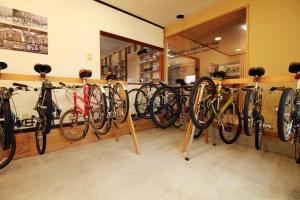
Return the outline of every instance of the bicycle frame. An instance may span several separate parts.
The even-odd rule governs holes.
[[[86,81],[84,80],[83,92],[83,96],[78,95],[76,91],[77,90],[74,90],[73,95],[73,100],[74,110],[75,112],[78,111],[84,115],[85,116],[87,116],[89,114],[90,108],[90,99],[88,95],[87,94],[90,90],[91,89],[90,85],[86,84]],[[78,98],[82,103],[83,101],[83,108],[78,105],[77,100]]]

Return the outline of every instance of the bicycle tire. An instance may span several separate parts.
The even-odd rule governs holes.
[[[137,88],[133,88],[135,89],[131,89],[128,93],[129,99],[129,105],[130,103],[129,109],[132,107],[134,108],[135,112],[136,113],[131,113],[131,116],[133,120],[139,120],[141,117],[138,113],[135,106],[136,102],[135,103],[137,92],[140,90]],[[130,94],[134,94],[135,91],[136,93],[133,99],[134,99],[133,101],[133,105],[131,100],[130,98]],[[133,106],[131,106],[132,104]]]
[[[40,115],[41,119],[41,127],[44,134],[48,134],[51,130],[53,117],[53,109],[52,98],[52,94],[51,89],[47,88],[45,88],[44,91],[45,92],[44,97],[44,101],[42,106],[45,107],[45,110],[41,109]],[[43,98],[43,95],[42,96]]]
[[[69,109],[63,114],[60,120],[60,132],[62,136],[66,139],[70,141],[78,141],[84,138],[87,134],[89,129],[89,125],[88,120],[86,117],[82,116],[83,120],[82,118],[83,121],[78,121],[78,119],[80,114],[78,111],[74,111],[74,109]],[[83,126],[82,128],[78,128],[81,130],[79,134],[78,132],[78,136],[68,136],[65,129],[69,127],[73,128],[74,127],[78,125],[79,126]],[[72,114],[73,118],[72,117],[72,121],[65,119],[68,115],[68,114]]]
[[[115,116],[114,114],[114,118],[115,117],[117,122],[121,123],[125,122],[128,116],[129,110],[129,98],[127,90],[124,87],[123,89],[123,85],[119,83],[116,83],[113,88],[114,96],[113,94],[114,102],[114,108],[113,108]],[[118,103],[118,99],[115,97],[117,96],[121,99],[122,103],[122,108],[123,106],[122,113],[123,113],[121,117],[117,117],[119,116],[117,109]],[[118,91],[118,87],[122,90],[124,91]]]
[[[258,117],[260,118],[255,119],[255,146],[256,150],[260,150],[262,146],[263,134],[263,117]]]
[[[295,149],[295,160],[297,164],[300,164],[300,134],[298,131],[295,135],[295,139],[294,143]]]
[[[253,106],[254,106],[254,99],[255,99],[254,95],[255,95],[253,90],[247,90],[244,102],[243,117],[244,131],[247,136],[251,136],[254,128],[254,114],[253,116],[254,107],[253,108],[251,112],[250,110],[252,109],[249,108],[252,102],[253,102]],[[252,114],[252,120],[250,126],[249,124],[249,119],[250,121],[249,116],[250,115]]]
[[[141,117],[142,118],[147,119],[151,119],[150,112],[150,106],[149,108],[150,101],[154,93],[159,87],[156,84],[152,83],[145,83],[140,87],[138,92],[136,96],[135,103],[135,108],[137,112]],[[151,92],[149,96],[142,90],[147,87],[149,87],[148,86],[154,90],[154,92],[153,91],[149,91]],[[145,103],[139,102],[139,98],[140,96],[143,97],[145,97],[146,102]],[[144,110],[139,107],[142,104],[146,104],[146,106]]]
[[[230,139],[226,138],[224,133],[223,131],[223,127],[219,125],[218,127],[219,129],[219,134],[222,141],[226,144],[231,144],[235,143],[238,139],[240,135],[242,128],[242,118],[241,113],[240,113],[238,108],[235,105],[235,114],[237,114],[238,120],[237,128],[235,134],[234,132],[234,137],[233,137]],[[233,109],[233,104],[229,105],[231,106],[228,106],[224,112],[225,114],[229,109]],[[235,126],[233,125],[235,124],[231,125],[231,126]]]
[[[109,118],[108,118],[105,123],[103,127],[100,129],[96,131],[98,132],[94,132],[99,135],[104,135],[108,134],[111,128],[111,126],[112,120]]]
[[[203,123],[198,120],[198,116],[196,117],[195,109],[194,107],[198,90],[200,87],[202,83],[207,82],[209,86],[208,89],[208,93],[213,94],[216,92],[216,87],[214,83],[211,78],[207,77],[201,77],[195,84],[192,89],[192,90],[189,102],[189,109],[190,117],[195,127],[199,129],[204,129],[209,127],[212,123],[215,117],[214,112],[211,110],[207,110],[205,111],[210,112],[210,116],[207,122]],[[203,115],[208,114],[202,112]]]
[[[150,109],[150,115],[153,122],[156,126],[156,127],[164,129],[174,125],[175,121],[180,117],[181,107],[180,101],[176,91],[174,88],[167,86],[163,86],[159,88],[158,88],[153,95],[150,101],[149,107]],[[177,110],[175,110],[175,113],[170,112],[169,110],[171,105],[167,104],[165,104],[169,106],[167,107],[164,105],[162,105],[162,106],[167,108],[167,112],[164,114],[167,114],[168,112],[171,113],[171,116],[175,116],[176,117],[172,117],[168,122],[163,124],[163,123],[159,121],[159,117],[157,115],[161,113],[154,109],[158,107],[153,104],[157,104],[155,102],[156,97],[157,97],[161,100],[164,98],[158,95],[164,90],[168,91],[172,93],[173,93],[174,98],[176,101],[176,106]],[[162,117],[166,119],[166,115]],[[161,101],[160,104],[161,106]]]
[[[35,138],[37,150],[40,155],[44,154],[46,149],[47,139],[47,135],[43,133],[42,128],[41,130],[40,122],[38,122],[36,123],[35,134]]]
[[[291,106],[291,113],[289,113],[290,117],[289,121],[290,120],[292,120],[291,117],[293,115],[294,101],[295,96],[294,91],[292,88],[285,88],[282,94],[280,99],[279,104],[277,115],[277,123],[278,135],[281,141],[283,142],[287,142],[290,138],[292,132],[292,128],[293,124],[290,124],[290,130],[289,134],[286,133],[285,124],[284,124],[286,121],[286,109],[288,105],[286,104],[289,103]],[[293,102],[287,102],[289,99],[290,96],[292,101]],[[289,122],[292,123],[292,121]]]
[[[92,102],[92,98],[91,95],[100,97],[97,107],[101,109],[98,110],[98,115],[95,120],[94,116],[95,118],[94,114],[97,112],[93,109],[92,103],[90,103],[91,109],[90,107],[89,114],[89,121],[91,125],[94,129],[100,129],[104,126],[105,122],[107,119],[107,107],[106,96],[104,92],[103,94],[99,86],[95,85],[92,85],[91,87],[90,98],[90,102]],[[96,95],[93,95],[94,94],[93,91],[97,88],[98,88],[100,93]]]
[[[204,129],[197,129],[195,130],[194,139],[198,139],[203,133]]]
[[[2,151],[9,151],[7,157],[3,159],[1,157],[0,162],[0,169],[4,168],[6,166],[10,163],[13,158],[15,154],[16,148],[16,140],[14,132],[14,123],[13,118],[10,107],[9,99],[3,99],[2,106],[2,111],[4,116],[4,122],[1,126],[0,128],[2,134],[0,134],[2,142],[0,149]],[[0,155],[2,155],[2,152],[0,152]]]

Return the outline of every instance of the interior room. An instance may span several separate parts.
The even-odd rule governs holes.
[[[166,1],[110,0],[63,0],[59,1],[43,0],[0,0],[0,199],[9,200],[128,199],[171,199],[178,200],[203,199],[300,200],[300,39],[300,0],[276,0],[270,1],[248,0],[170,0]]]

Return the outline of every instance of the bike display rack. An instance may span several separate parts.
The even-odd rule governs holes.
[[[141,149],[137,137],[130,111],[129,112],[125,124],[119,127],[115,121],[111,122],[114,124],[114,128],[111,129],[107,136],[101,137],[101,139],[105,139],[110,138],[114,136],[117,142],[119,140],[120,131],[117,131],[117,129],[120,129],[123,136],[125,132],[131,135],[133,145],[133,149],[136,154],[141,154]],[[17,143],[17,150],[15,158],[22,158],[37,155],[36,149],[34,152],[31,150],[35,148],[33,142],[30,140],[32,139],[30,134],[20,134],[22,135],[17,134],[17,138],[19,136],[20,143],[25,146],[25,143],[30,143],[26,146],[18,147]],[[13,74],[11,73],[1,73],[0,80],[17,81],[40,81],[40,76],[38,75]],[[53,139],[57,144],[52,144],[54,147],[47,152],[49,152],[58,150],[63,149],[70,146],[76,146],[74,142],[64,141],[58,137],[55,136],[60,134],[58,132],[55,128],[53,131],[55,135]],[[82,83],[82,79],[79,78],[63,77],[47,76],[48,80],[52,82],[58,82],[62,81],[66,83]],[[97,84],[105,84],[108,82],[105,80],[93,79],[89,79],[90,82]],[[85,140],[77,142],[78,145],[93,142],[96,140],[94,139],[88,138]],[[126,84],[126,81],[117,81],[122,84],[124,88]],[[128,127],[129,131],[126,131]],[[91,135],[93,134],[88,134]]]

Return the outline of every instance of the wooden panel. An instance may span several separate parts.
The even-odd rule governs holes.
[[[90,143],[99,142],[101,143],[90,129],[88,135],[82,140],[74,142],[69,141],[63,138],[60,133],[59,129],[53,129],[50,134],[48,134],[47,140],[47,144],[46,153],[52,152],[67,148],[70,148]],[[35,140],[33,131],[26,133],[20,133],[16,134],[17,144],[16,153],[14,159],[18,159],[33,156],[38,155],[36,148]],[[116,136],[116,131],[118,135],[124,135],[130,133],[130,128],[127,123],[122,124],[118,124],[118,128],[117,130],[113,124],[111,131],[106,135],[100,138],[103,139],[110,139]],[[140,119],[140,120],[134,122],[135,130],[140,130],[138,131],[154,128],[153,123],[149,120]]]

